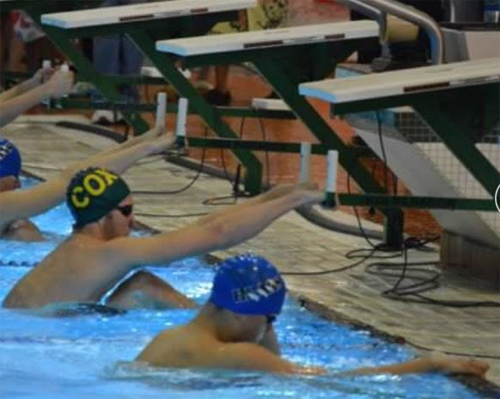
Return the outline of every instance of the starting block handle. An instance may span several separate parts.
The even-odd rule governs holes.
[[[178,104],[178,111],[176,129],[177,142],[179,146],[185,146],[186,132],[187,117],[188,109],[188,98],[180,98]]]
[[[311,151],[312,147],[311,143],[305,142],[301,142],[300,155],[300,173],[299,182],[305,182],[309,181],[310,177],[310,167]]]
[[[166,116],[167,98],[167,94],[163,92],[159,92],[157,96],[157,105],[156,114],[155,127],[159,129],[164,130],[166,125],[165,116]]]
[[[323,205],[327,207],[333,208],[337,205],[336,196],[337,188],[336,190],[337,182],[338,160],[339,155],[338,151],[332,150],[328,150],[327,167],[326,192],[325,199]]]
[[[46,59],[42,61],[42,69],[45,69],[52,68],[52,64],[51,60]],[[43,105],[48,108],[50,107],[50,98],[48,97],[43,96],[41,103]],[[43,83],[47,82],[46,81],[45,79]]]

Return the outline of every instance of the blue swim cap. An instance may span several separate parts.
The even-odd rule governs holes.
[[[227,259],[219,264],[214,280],[211,296],[209,301],[221,308],[226,309],[238,314],[247,315],[276,315],[280,313],[285,299],[286,291],[286,286],[278,270],[264,258],[251,254],[244,254]]]
[[[6,139],[4,138],[0,138],[0,178],[11,176],[18,178],[21,170],[21,157],[19,152],[15,145]]]

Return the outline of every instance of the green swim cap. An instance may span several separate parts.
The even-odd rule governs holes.
[[[98,168],[93,167],[80,171],[74,176],[69,184],[66,195],[67,204],[76,222],[74,227],[79,228],[93,222],[97,221],[114,209],[130,194],[130,190],[127,184],[116,174],[103,168]]]

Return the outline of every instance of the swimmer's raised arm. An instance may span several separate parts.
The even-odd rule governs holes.
[[[118,151],[121,151],[145,142],[154,142],[159,139],[165,136],[171,137],[172,141],[172,146],[175,142],[175,137],[172,132],[168,133],[163,129],[155,127],[141,135],[131,138],[124,142],[119,145],[115,146],[105,150],[98,155],[102,156],[106,156]]]
[[[174,232],[161,234],[150,237],[138,238],[119,238],[108,242],[105,246],[108,256],[108,261],[120,267],[132,267],[147,264],[156,264],[169,263],[176,260],[199,255],[212,251],[228,248],[243,242],[257,235],[279,217],[302,205],[319,203],[323,200],[324,194],[315,190],[298,190],[273,200],[242,209],[236,214],[229,208],[219,214],[208,222],[200,225],[196,224],[186,227]]]
[[[223,214],[228,218],[232,215],[237,216],[239,212],[243,211],[244,209],[289,195],[294,191],[307,190],[313,190],[317,189],[316,184],[309,182],[302,182],[304,183],[290,184],[279,184],[273,187],[269,190],[259,195],[243,201],[221,211],[210,214],[199,219],[196,223],[198,225],[202,225],[211,222]]]
[[[62,202],[64,199],[67,187],[71,179],[76,172],[91,166],[102,167],[110,170],[116,173],[122,173],[130,167],[137,161],[147,156],[163,152],[169,148],[176,139],[171,136],[165,135],[155,140],[149,140],[121,150],[106,154],[99,154],[88,159],[76,162],[67,168],[58,176],[29,189],[21,191],[14,191],[4,192],[0,194],[0,229],[11,221],[23,218],[31,217],[44,212]]]
[[[8,124],[20,115],[34,106],[40,104],[44,98],[57,98],[69,93],[72,89],[74,78],[73,73],[57,71],[45,82],[42,81],[48,73],[47,69],[39,71],[29,80],[0,95],[0,128]]]

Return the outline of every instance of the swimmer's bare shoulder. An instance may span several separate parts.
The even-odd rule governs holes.
[[[172,367],[176,368],[193,367],[195,362],[193,357],[199,350],[203,344],[198,337],[194,334],[188,326],[183,326],[172,329],[164,330],[153,339],[134,360],[141,362],[146,362],[152,366],[157,367]]]
[[[185,327],[181,327],[160,333],[140,354],[135,360],[139,362],[147,362],[150,366],[161,367],[185,368],[225,369],[265,371],[280,373],[312,373],[316,374],[320,371],[315,369],[301,368],[285,360],[259,345],[251,343],[223,343],[203,334],[198,334]]]
[[[4,301],[3,306],[11,308],[26,308],[41,307],[53,302],[98,301],[123,275],[114,271],[105,255],[105,244],[101,241],[82,235],[73,235],[62,243],[38,265],[22,278],[9,293]]]

